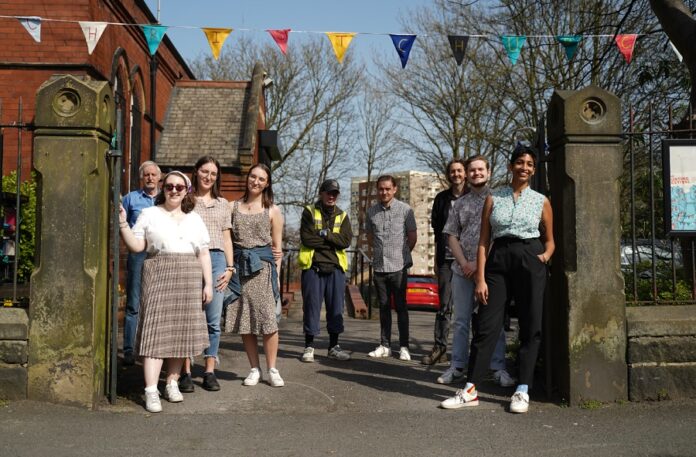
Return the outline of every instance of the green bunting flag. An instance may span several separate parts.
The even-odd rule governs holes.
[[[518,59],[522,48],[526,41],[526,36],[503,35],[501,38],[503,45],[513,66]]]
[[[570,62],[576,51],[578,46],[582,39],[582,35],[556,35],[556,40],[564,47],[567,58]]]

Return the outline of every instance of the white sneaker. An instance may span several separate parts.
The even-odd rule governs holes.
[[[336,345],[328,351],[328,358],[343,361],[347,361],[351,360],[351,356],[348,352],[341,349],[339,345]]]
[[[149,392],[145,391],[145,407],[148,412],[155,413],[161,412],[162,410],[159,391]]]
[[[283,378],[280,376],[279,371],[275,368],[270,368],[268,374],[269,372],[269,384],[273,387],[281,387],[285,386]]]
[[[454,397],[449,398],[441,402],[440,406],[445,409],[457,409],[465,407],[478,406],[479,402],[477,392],[475,386],[471,386],[468,390],[462,389],[457,390]]]
[[[391,355],[391,349],[388,347],[380,345],[374,350],[368,353],[369,358],[370,357],[377,358],[381,358],[390,357]]]
[[[503,387],[510,387],[516,385],[516,380],[504,369],[498,370],[494,373],[493,378],[497,384]]]
[[[248,386],[256,386],[261,378],[261,373],[259,369],[257,368],[252,368],[250,371],[249,375],[244,379],[243,384],[243,385]]]
[[[411,359],[410,353],[408,348],[406,347],[401,347],[400,350],[399,355],[399,359],[403,361],[410,361]]]
[[[463,380],[465,376],[465,372],[461,369],[458,369],[452,366],[450,366],[442,375],[437,378],[437,383],[442,384],[451,384]]]
[[[301,357],[301,361],[304,362],[309,363],[314,362],[314,348],[312,347],[306,347]]]
[[[527,413],[529,406],[529,398],[528,394],[521,392],[515,392],[511,398],[510,408],[510,412],[515,413]]]
[[[170,402],[174,403],[183,401],[183,396],[179,389],[178,384],[175,380],[174,382],[167,384],[165,390],[165,398]]]

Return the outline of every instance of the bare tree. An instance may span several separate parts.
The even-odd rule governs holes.
[[[260,44],[244,37],[232,47],[224,49],[218,62],[208,55],[201,55],[190,64],[198,78],[243,80],[248,78],[256,62],[260,62],[273,80],[273,86],[267,93],[267,105],[266,122],[269,127],[277,130],[285,146],[281,159],[273,164],[274,180],[279,188],[279,204],[295,206],[297,211],[316,197],[318,185],[325,176],[340,177],[349,167],[345,158],[351,156],[354,136],[350,134],[355,109],[354,100],[360,85],[363,68],[353,57],[349,49],[341,65],[336,60],[325,37],[309,37],[294,40],[286,55],[281,54],[273,43]]]

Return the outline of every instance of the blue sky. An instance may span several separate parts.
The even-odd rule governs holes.
[[[399,19],[410,10],[431,4],[430,0],[349,0],[343,1],[321,0],[160,0],[160,22],[164,25],[174,26],[219,27],[256,29],[252,32],[235,30],[225,43],[225,47],[235,45],[235,38],[242,34],[249,34],[254,39],[273,41],[265,30],[289,28],[296,30],[323,32],[327,31],[389,33],[403,33]],[[189,61],[202,52],[211,53],[202,30],[173,28],[166,33],[184,57]],[[388,36],[357,35],[351,44],[351,49],[365,60],[375,53],[393,52],[393,46]],[[145,0],[153,13],[157,15],[157,0]],[[298,38],[300,34],[290,34],[289,45]],[[398,66],[398,57],[394,51],[394,63]]]

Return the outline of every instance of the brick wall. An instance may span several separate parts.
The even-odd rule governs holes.
[[[42,22],[41,43],[36,43],[17,20],[0,18],[0,38],[3,44],[0,48],[0,98],[2,102],[0,124],[14,124],[17,120],[18,98],[22,97],[24,110],[22,121],[30,124],[34,117],[34,99],[37,88],[54,73],[67,73],[90,76],[95,79],[113,82],[114,67],[120,67],[124,100],[130,102],[132,92],[138,97],[143,111],[141,142],[141,161],[150,158],[150,59],[146,41],[139,27],[108,26],[92,55],[88,54],[83,34],[78,23]],[[3,2],[3,15],[39,16],[48,19],[83,20],[145,24],[154,22],[154,18],[142,0],[43,0],[11,0]],[[156,126],[161,126],[172,89],[176,80],[194,77],[166,35],[157,52],[159,62],[156,85]],[[17,129],[6,128],[5,132],[3,168],[4,173],[15,169],[17,161]],[[22,175],[26,177],[31,168],[32,137],[30,132],[24,132],[22,140]],[[125,116],[124,132],[129,133],[129,112]],[[128,172],[129,157],[126,153],[123,168]],[[128,151],[130,147],[128,134],[125,139],[124,151]],[[123,183],[128,183],[130,176],[126,176]],[[114,64],[116,54],[120,56]]]

